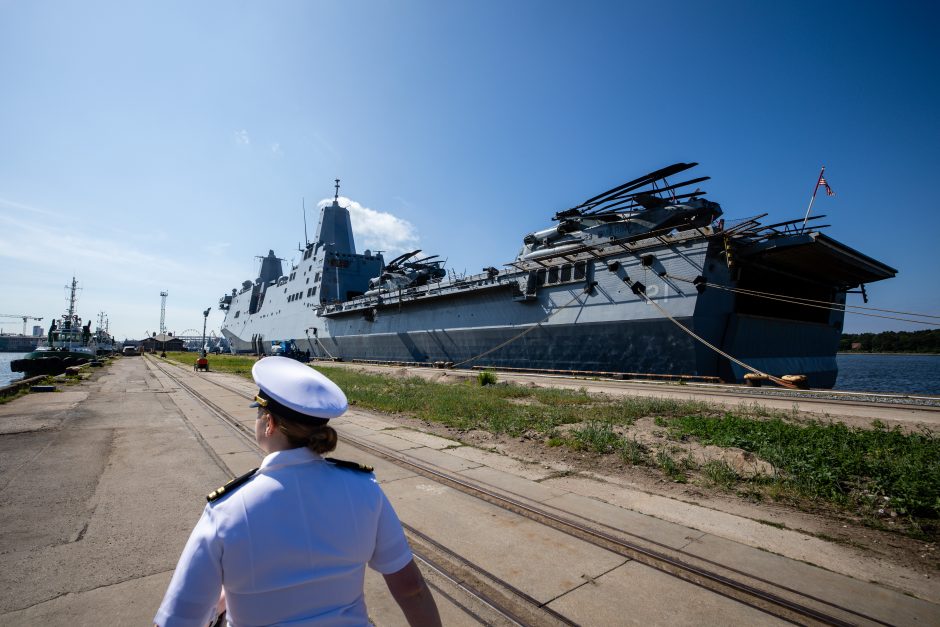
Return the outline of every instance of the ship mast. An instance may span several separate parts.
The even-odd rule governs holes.
[[[65,286],[70,289],[70,293],[68,315],[68,319],[72,321],[75,314],[75,303],[76,299],[77,281],[73,275],[71,286]]]

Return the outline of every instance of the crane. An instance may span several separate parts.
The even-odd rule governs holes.
[[[7,318],[18,318],[22,319],[23,323],[23,328],[22,335],[26,335],[26,331],[27,321],[30,320],[40,321],[44,318],[26,315],[18,314],[0,314],[0,317]]]

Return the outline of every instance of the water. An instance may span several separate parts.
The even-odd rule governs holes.
[[[24,357],[28,353],[14,353],[0,352],[0,387],[5,386],[15,381],[23,378],[24,373],[11,371],[11,361]]]
[[[898,392],[912,394],[940,395],[940,355],[849,354],[838,354],[837,361],[839,372],[835,389],[852,391]]]

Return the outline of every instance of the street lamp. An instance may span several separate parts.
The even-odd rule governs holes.
[[[202,345],[201,343],[202,351],[202,356],[205,357],[207,352],[206,349],[206,331],[207,319],[209,314],[211,310],[211,306],[203,312],[204,320],[203,330],[202,337]]]

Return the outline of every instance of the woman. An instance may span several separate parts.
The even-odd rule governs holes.
[[[309,367],[286,357],[267,357],[257,362],[251,372],[260,390],[256,398],[255,438],[266,455],[259,469],[236,479],[209,495],[207,505],[187,543],[154,622],[161,627],[187,626],[204,627],[226,608],[228,625],[369,625],[363,593],[365,564],[384,575],[387,586],[411,625],[441,625],[437,607],[414,561],[397,516],[368,467],[321,457],[336,447],[337,434],[327,423],[347,410],[346,396],[334,383]]]

